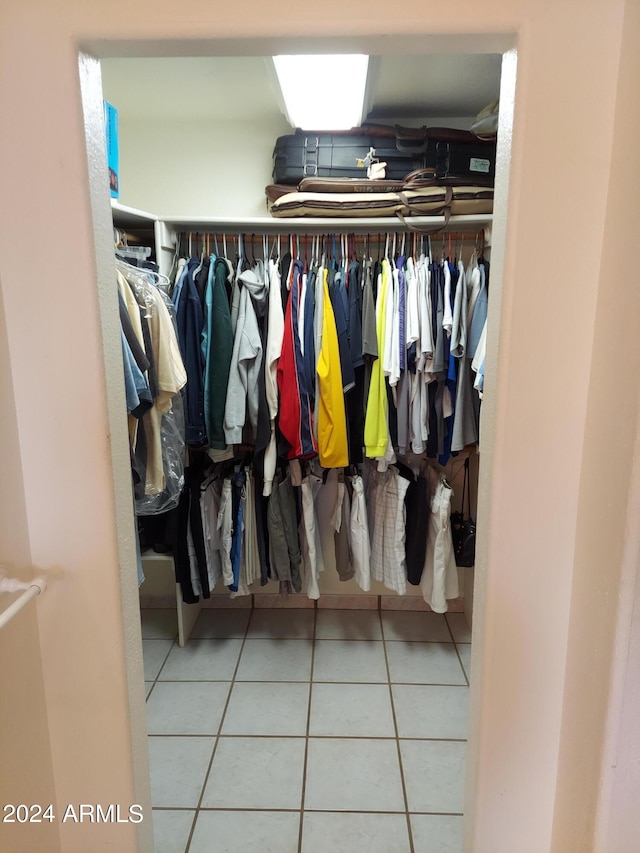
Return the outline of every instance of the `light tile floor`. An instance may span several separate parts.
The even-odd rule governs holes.
[[[143,610],[142,619],[156,853],[461,853],[463,794],[468,712],[468,680],[471,634],[463,615],[402,611],[290,610],[203,610],[184,650],[177,646],[175,612]]]

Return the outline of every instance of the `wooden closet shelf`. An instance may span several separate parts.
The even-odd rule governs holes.
[[[231,217],[225,219],[200,217],[160,217],[161,221],[176,232],[199,233],[265,233],[269,234],[298,233],[369,233],[402,232],[413,233],[396,217],[360,218],[284,218],[262,217],[249,218]],[[479,230],[492,224],[492,214],[451,216],[446,231]],[[424,229],[436,230],[442,227],[445,221],[443,216],[414,216],[406,219],[413,226]]]

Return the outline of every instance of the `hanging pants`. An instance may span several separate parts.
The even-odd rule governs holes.
[[[352,562],[354,573],[354,578],[359,587],[364,591],[369,591],[371,587],[371,550],[366,506],[363,481],[361,477],[357,475],[352,478],[352,487],[353,491],[351,504],[350,523],[350,528],[352,555]]]
[[[301,560],[297,528],[296,499],[292,485],[288,476],[284,478],[281,472],[277,471],[274,477],[272,492],[269,499],[268,516],[268,527],[271,555],[271,568],[277,579],[283,582],[290,582],[295,592],[301,592],[301,586],[300,564]]]
[[[441,476],[432,498],[425,561],[421,585],[424,599],[436,613],[443,613],[448,610],[447,599],[458,598],[458,577],[453,548],[450,521],[452,490],[445,478]]]

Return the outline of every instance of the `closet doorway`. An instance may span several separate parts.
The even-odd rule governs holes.
[[[175,643],[175,608],[149,608],[142,613],[142,636],[145,652],[156,851],[205,851],[207,838],[232,839],[247,830],[263,840],[261,849],[316,851],[339,848],[346,838],[377,837],[381,853],[392,847],[417,853],[441,839],[441,849],[462,849],[462,788],[467,716],[454,693],[467,690],[470,667],[470,620],[474,620],[474,643],[482,634],[482,613],[473,611],[473,570],[461,572],[462,600],[447,617],[425,612],[418,600],[405,610],[354,601],[356,608],[288,607],[280,612],[266,593],[262,608],[255,595],[252,607],[204,608],[195,625],[192,643],[180,650]],[[169,220],[229,216],[256,218],[267,176],[264,153],[248,169],[261,185],[253,189],[251,210],[243,209],[243,192],[234,192],[233,180],[219,192],[203,193],[190,213],[177,205],[181,168],[153,185],[148,175],[131,175],[132,189],[126,187],[127,166],[122,165],[122,202]],[[499,150],[496,202],[491,230],[491,325],[496,335],[500,307],[508,149]],[[445,646],[457,671],[438,680],[431,675],[415,678],[415,656],[427,648]],[[127,117],[123,114],[121,147],[154,159],[154,124],[148,115],[141,118],[147,130],[127,140]],[[341,804],[335,801],[335,791],[363,768],[381,783]],[[385,118],[415,125],[459,125],[471,116],[427,113],[411,116],[400,112]],[[516,58],[510,54],[493,65],[503,63],[503,105],[512,106]],[[264,674],[271,657],[264,652],[270,642],[285,650],[290,662],[276,678]],[[105,97],[118,105],[118,61],[103,60]],[[491,455],[493,391],[484,400],[483,460]],[[456,801],[443,799],[429,776],[437,766],[439,775],[450,773]],[[269,711],[276,683],[279,703],[287,693],[295,730],[285,725],[276,707]],[[282,133],[289,132],[282,118],[261,122],[270,150],[279,121]],[[429,703],[437,710],[434,728],[425,728],[419,712]],[[153,604],[171,603],[171,573],[168,587],[158,586]],[[293,673],[294,659],[309,656],[306,677]],[[488,512],[481,499],[477,513],[480,526],[478,561],[482,559],[482,520]],[[346,670],[342,653],[347,643],[360,657],[353,656],[351,675]],[[477,460],[474,456],[474,495],[488,495],[488,483],[477,485]],[[244,772],[262,765],[277,769],[264,776]],[[256,728],[255,708],[264,708],[264,718]],[[184,714],[184,702],[200,709],[192,715]],[[157,76],[157,60],[148,59],[149,72]],[[128,615],[136,608],[129,584]],[[280,846],[263,846],[270,834]],[[217,147],[211,158],[230,156]],[[355,713],[357,707],[370,710],[360,719]],[[382,58],[400,65],[398,54]],[[493,340],[489,352],[494,359],[498,343]],[[507,128],[512,118],[503,111],[502,120]],[[182,186],[182,200],[193,191]],[[109,281],[109,271],[102,269],[102,281]],[[149,564],[148,577],[158,568]],[[208,149],[206,137],[197,143]]]

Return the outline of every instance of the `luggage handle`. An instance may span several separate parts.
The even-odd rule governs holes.
[[[411,214],[411,203],[404,192],[399,192],[398,197],[407,210],[397,210],[396,214],[404,226],[413,232],[427,234],[436,234],[444,230],[448,225],[451,215],[451,205],[453,198],[453,191],[451,187],[445,187],[445,200],[440,208],[432,211],[430,215],[441,215],[445,218],[443,224],[437,228],[422,228],[411,223],[410,218],[406,218],[406,213]]]
[[[429,133],[427,127],[415,128],[407,128],[399,125],[395,125],[396,146],[399,151],[405,153],[424,153],[427,149]]]
[[[447,228],[451,215],[450,208],[444,207],[441,212],[444,218],[444,222],[440,227],[431,229],[417,226],[411,223],[411,217],[406,218],[406,214],[399,210],[395,212],[397,216],[403,225],[410,231],[417,233],[428,235],[438,234]]]
[[[413,170],[405,176],[403,184],[403,189],[414,189],[438,184],[436,169],[432,167]]]

